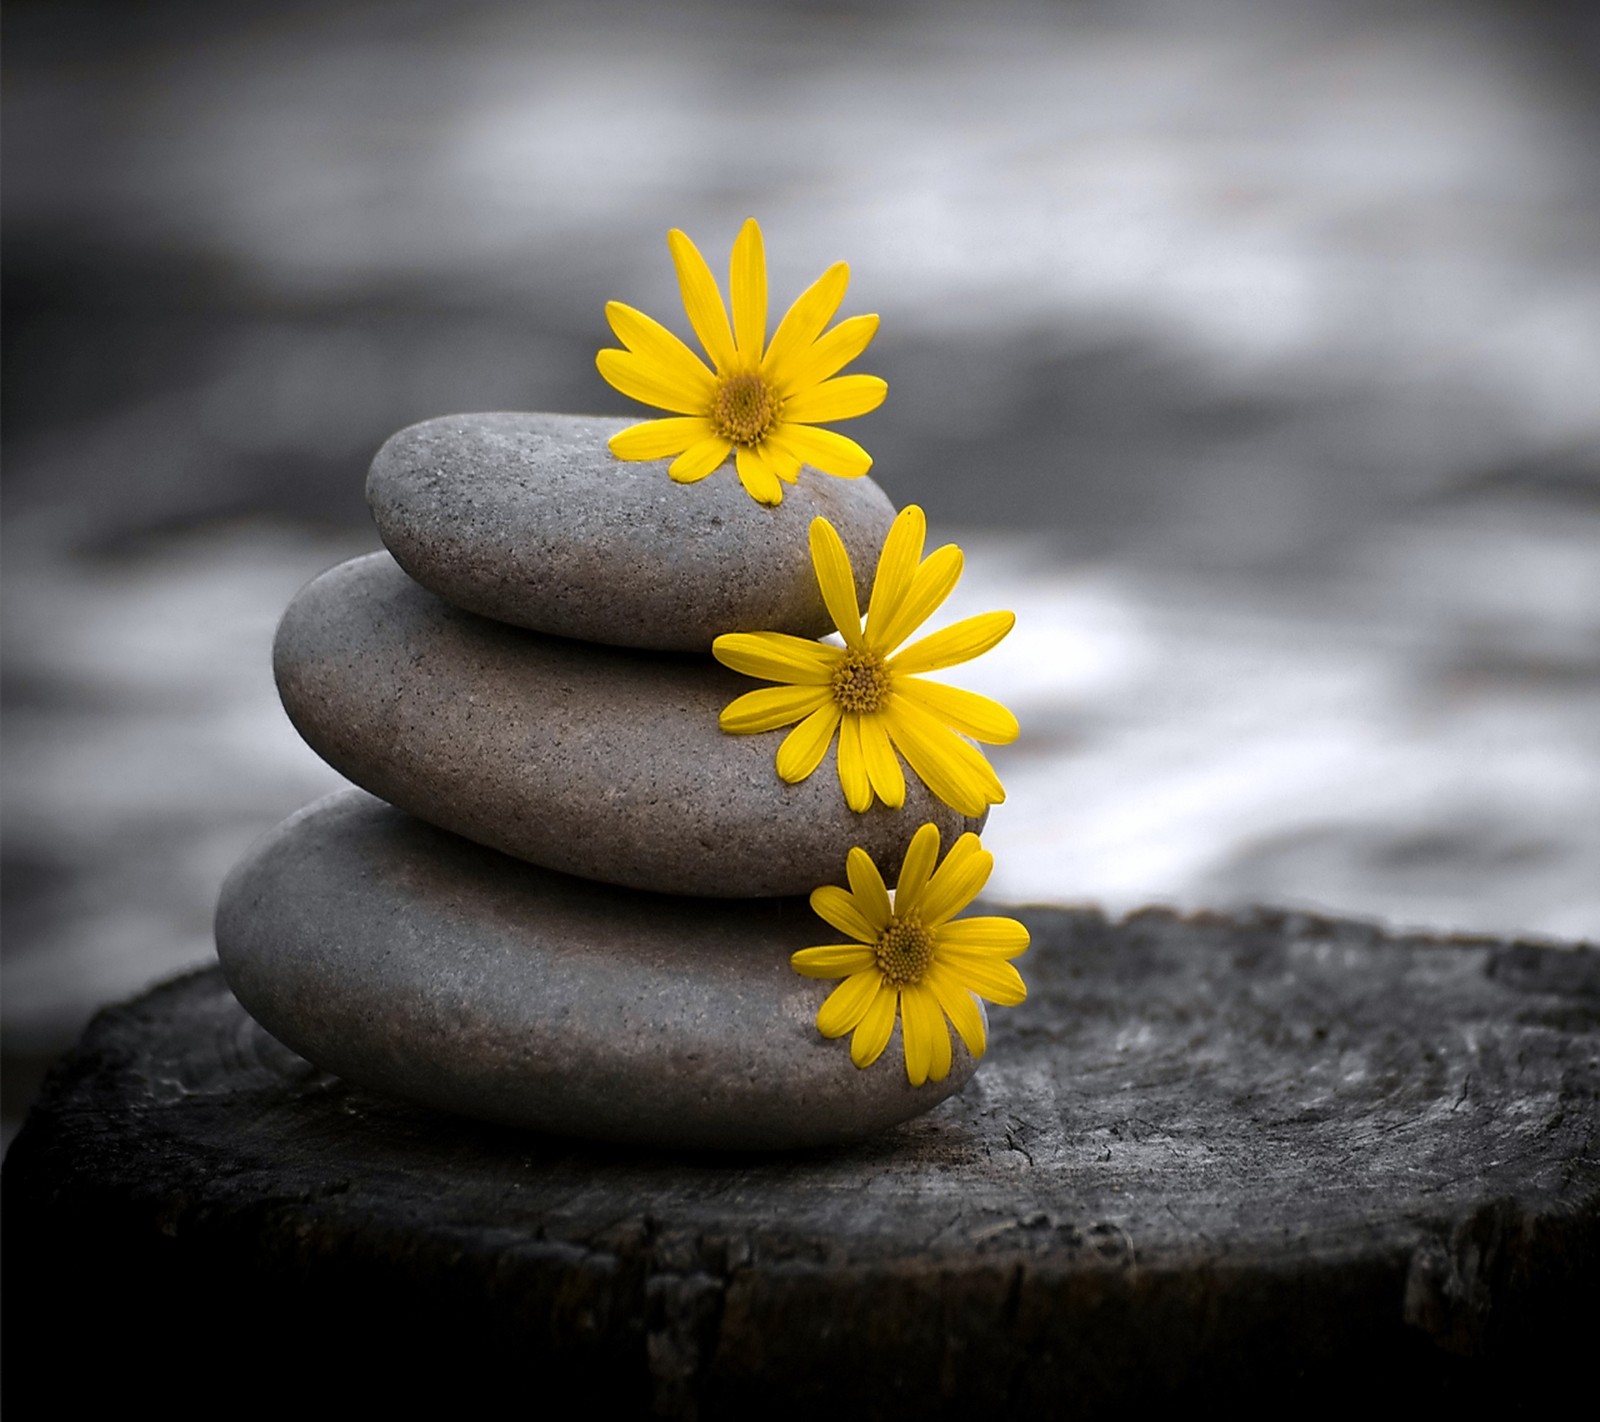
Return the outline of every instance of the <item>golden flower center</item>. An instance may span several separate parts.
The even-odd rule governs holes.
[[[886,980],[897,986],[913,985],[920,982],[933,961],[934,947],[932,938],[915,917],[901,918],[894,916],[879,938],[874,950],[877,966]]]
[[[713,396],[709,417],[716,434],[741,445],[756,445],[767,434],[776,420],[780,403],[773,390],[758,373],[743,373],[725,376],[718,381]]]
[[[890,691],[889,672],[881,657],[870,651],[851,649],[833,673],[831,687],[834,699],[846,712],[863,713],[876,712],[882,708]]]

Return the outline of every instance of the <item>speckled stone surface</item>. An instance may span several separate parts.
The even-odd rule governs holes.
[[[730,897],[795,895],[843,878],[849,847],[865,847],[887,876],[895,874],[911,837],[925,820],[937,823],[947,846],[961,831],[982,827],[939,802],[909,774],[905,809],[851,813],[840,790],[833,750],[806,782],[786,786],[773,765],[783,731],[747,736],[721,733],[717,714],[732,698],[763,683],[732,673],[708,657],[627,651],[548,637],[462,612],[415,584],[384,552],[342,564],[301,590],[283,617],[273,653],[279,690],[291,720],[312,748],[355,783],[426,820],[545,867],[617,884],[662,892]]]
[[[350,790],[301,811],[259,843],[225,882],[216,921],[218,954],[234,994],[268,1031],[313,1063],[352,1082],[479,1119],[612,1141],[718,1148],[783,1148],[834,1143],[868,1135],[925,1111],[961,1088],[976,1066],[957,1036],[947,1080],[914,1089],[905,1078],[898,1028],[882,1060],[863,1072],[850,1063],[847,1038],[830,1042],[815,1031],[815,1013],[833,984],[801,978],[788,965],[793,950],[839,937],[798,899],[743,903],[651,895],[605,887],[534,868],[426,825],[360,792]]]
[[[872,479],[843,480],[805,468],[777,507],[759,505],[743,490],[730,463],[692,486],[673,483],[667,461],[623,462],[608,453],[605,440],[633,420],[548,414],[488,413],[441,417],[401,430],[381,448],[367,478],[367,498],[385,545],[413,578],[460,607],[534,630],[615,645],[666,650],[707,650],[716,634],[771,629],[811,637],[834,630],[817,587],[807,545],[810,522],[819,514],[835,525],[850,552],[864,607],[879,552],[896,510]]]

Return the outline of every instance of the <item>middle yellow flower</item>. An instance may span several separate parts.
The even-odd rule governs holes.
[[[818,517],[810,526],[811,555],[823,599],[846,645],[840,647],[774,632],[724,634],[715,640],[712,652],[720,662],[743,674],[785,684],[745,693],[726,707],[718,720],[723,731],[747,735],[796,724],[777,750],[776,771],[788,783],[803,781],[818,767],[837,731],[837,768],[849,808],[864,813],[876,798],[894,809],[904,805],[905,782],[897,752],[935,796],[967,816],[977,816],[1006,795],[987,759],[962,736],[1000,745],[1018,737],[1017,720],[1005,707],[983,696],[918,676],[972,659],[996,645],[1014,626],[1015,614],[1004,610],[971,617],[921,639],[898,653],[894,650],[946,600],[959,578],[964,562],[959,548],[948,544],[922,559],[927,524],[921,509],[913,505],[898,514],[883,545],[864,627],[847,550],[831,524]]]

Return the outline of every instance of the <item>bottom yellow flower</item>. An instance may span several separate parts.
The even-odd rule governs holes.
[[[994,862],[975,834],[962,834],[936,871],[940,832],[931,822],[918,829],[907,852],[893,897],[870,856],[857,846],[846,859],[849,890],[830,885],[815,889],[810,900],[815,913],[856,942],[807,948],[792,954],[792,967],[807,978],[845,978],[820,1007],[816,1026],[825,1037],[836,1038],[854,1030],[850,1054],[858,1069],[872,1065],[887,1047],[897,1014],[900,1018],[907,1076],[913,1086],[944,1079],[952,1066],[947,1017],[975,1058],[987,1047],[984,1018],[975,996],[1006,1007],[1023,1002],[1027,990],[1011,960],[1027,949],[1030,937],[1024,925],[1004,916],[951,920],[983,890]]]

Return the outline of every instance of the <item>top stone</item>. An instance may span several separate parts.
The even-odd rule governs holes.
[[[818,589],[809,553],[808,526],[820,515],[834,525],[849,551],[863,607],[895,507],[872,479],[842,480],[805,467],[777,507],[759,505],[742,488],[730,465],[693,484],[674,483],[666,461],[620,462],[605,447],[608,438],[633,420],[546,414],[488,413],[441,417],[406,428],[386,441],[371,466],[365,491],[381,537],[397,561],[416,581],[460,608],[518,626],[574,639],[655,650],[706,651],[717,634],[738,631],[779,631],[812,638],[834,630]]]

